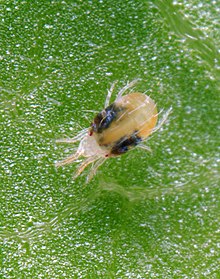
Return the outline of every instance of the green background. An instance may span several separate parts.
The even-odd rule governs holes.
[[[0,240],[0,278],[200,278],[220,278],[220,234],[219,142],[220,61],[219,57],[220,41],[220,1],[169,1],[161,0],[155,1],[116,0],[106,1],[0,1],[0,73],[1,123]],[[118,158],[107,160],[99,169],[96,176],[89,184],[85,184],[86,171],[74,181],[72,177],[76,164],[55,170],[54,162],[63,158],[72,152],[73,145],[56,145],[55,140],[65,136],[72,137],[81,129],[89,126],[94,116],[94,111],[102,110],[107,91],[113,81],[118,80],[115,93],[128,82],[136,78],[141,79],[136,89],[151,96],[157,103],[159,110],[172,108],[172,113],[162,128],[149,139],[148,146],[154,151],[150,153],[135,149]]]

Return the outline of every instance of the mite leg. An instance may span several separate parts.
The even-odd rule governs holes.
[[[152,130],[152,134],[153,133],[160,129],[163,124],[164,124],[172,110],[172,107],[170,108],[163,114],[162,118],[155,128]],[[162,113],[162,111],[159,113],[158,114]]]
[[[127,90],[135,85],[140,79],[136,79],[132,81],[125,86],[119,91],[117,95],[116,100],[120,98]]]
[[[93,156],[89,157],[81,163],[79,167],[77,169],[73,177],[74,179],[80,175],[87,166],[95,161],[100,157],[97,156]]]
[[[88,132],[88,128],[86,128],[79,132],[79,134],[72,138],[68,138],[60,139],[56,140],[56,143],[74,143],[78,141],[80,141],[85,137]]]
[[[137,147],[145,150],[152,153],[152,149],[144,144],[141,143],[137,145]]]
[[[113,92],[115,86],[117,82],[116,80],[115,82],[113,82],[109,90],[108,89],[108,93],[105,101],[105,107],[104,105],[105,109],[108,105],[109,106],[111,96]]]
[[[81,154],[81,153],[77,151],[77,152],[69,156],[63,160],[61,161],[56,162],[55,165],[57,167],[63,166],[64,165],[69,164],[73,162],[79,158]]]
[[[97,161],[92,167],[89,174],[88,175],[86,180],[87,184],[93,177],[96,173],[97,169],[104,163],[106,159],[105,157],[102,157],[97,160]]]

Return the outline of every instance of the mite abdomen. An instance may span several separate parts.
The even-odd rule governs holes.
[[[144,139],[150,135],[157,122],[157,111],[156,106],[153,100],[148,96],[144,94],[140,93],[131,93],[120,98],[114,102],[114,107],[117,112],[108,128],[103,129],[101,133],[96,133],[97,142],[101,145],[109,146],[113,146],[115,142],[118,142],[121,138],[126,137],[128,138],[133,135],[135,130],[137,136],[144,140]]]

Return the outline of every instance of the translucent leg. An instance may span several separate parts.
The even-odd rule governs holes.
[[[87,166],[95,161],[100,157],[97,156],[93,156],[86,159],[86,160],[82,162],[76,171],[73,177],[74,179],[80,175]]]
[[[97,160],[97,161],[92,167],[89,174],[88,175],[86,180],[87,184],[93,177],[96,173],[97,169],[104,163],[106,159],[105,157],[102,157]]]
[[[105,102],[105,109],[108,105],[109,106],[111,96],[113,92],[115,86],[117,82],[116,80],[114,83],[113,81],[113,83],[108,91],[108,92]]]
[[[63,166],[64,165],[69,164],[73,162],[78,159],[81,154],[81,153],[77,151],[77,152],[73,154],[61,161],[56,162],[55,165],[57,167]]]
[[[172,107],[170,108],[163,114],[162,118],[158,124],[152,131],[152,133],[153,133],[160,129],[163,124],[164,124],[172,110]],[[161,110],[161,112],[159,114],[163,112]]]
[[[86,128],[79,132],[79,134],[72,138],[65,138],[56,140],[56,143],[76,143],[74,142],[80,141],[85,137],[88,132],[88,128]]]
[[[127,90],[135,85],[140,79],[137,79],[133,80],[133,81],[129,83],[118,92],[116,100],[120,98]]]
[[[145,150],[152,153],[152,152],[151,148],[141,143],[137,145],[137,147]]]

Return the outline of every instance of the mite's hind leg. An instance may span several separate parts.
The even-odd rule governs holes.
[[[140,79],[136,79],[132,81],[125,86],[118,92],[116,100],[120,98],[127,90],[135,85]]]
[[[97,161],[92,167],[87,177],[86,182],[88,183],[93,177],[96,173],[97,169],[104,163],[106,159],[105,157],[102,157],[97,160]]]
[[[108,89],[108,93],[106,97],[105,104],[105,109],[108,105],[109,106],[111,96],[113,92],[115,86],[117,82],[116,80],[115,82],[113,82],[109,90]]]
[[[63,166],[64,165],[69,164],[73,162],[79,158],[81,154],[81,153],[77,151],[77,152],[69,156],[63,160],[61,161],[56,162],[55,165],[57,167]]]
[[[162,117],[162,118],[155,128],[152,130],[152,134],[153,133],[160,129],[163,124],[164,124],[172,110],[172,107],[170,108],[166,111]],[[163,113],[162,112],[162,111],[158,113],[159,114]]]
[[[74,179],[80,175],[87,166],[95,161],[100,157],[97,156],[93,156],[89,157],[81,163],[77,170],[76,171],[73,177]]]
[[[152,153],[152,149],[144,144],[143,143],[139,143],[137,146],[137,147]]]

